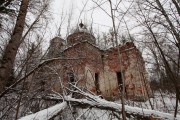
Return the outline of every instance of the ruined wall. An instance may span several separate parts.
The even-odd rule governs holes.
[[[56,60],[52,62],[46,67],[49,67],[51,75],[44,75],[45,79],[50,86],[53,90],[58,92],[62,92],[62,87],[59,81],[61,81],[64,87],[71,87],[69,83],[78,82],[77,86],[84,90],[97,94],[101,94],[104,98],[109,99],[119,99],[120,94],[120,90],[118,84],[117,73],[120,72],[122,73],[122,78],[125,84],[126,97],[130,99],[137,100],[146,100],[148,96],[150,96],[151,92],[147,93],[147,91],[151,91],[147,78],[147,74],[145,68],[145,64],[141,55],[139,51],[132,42],[128,42],[122,46],[119,46],[120,54],[121,61],[119,61],[118,56],[118,48],[111,48],[105,51],[101,50],[94,45],[94,37],[93,39],[93,43],[88,41],[93,36],[87,37],[89,36],[81,37],[81,41],[78,41],[79,37],[79,34],[73,34],[68,39],[70,43],[68,48],[64,49],[61,53],[59,60]],[[40,70],[42,74],[43,70]],[[51,71],[57,71],[54,73]],[[72,78],[72,73],[73,75],[73,81]],[[47,68],[45,70],[47,72]],[[96,73],[96,78],[95,76]]]
[[[119,71],[122,72],[122,78],[125,84],[126,97],[132,99],[136,100],[147,99],[149,93],[150,95],[151,93],[150,86],[149,86],[147,78],[147,74],[145,68],[145,64],[143,60],[142,56],[138,49],[136,48],[132,42],[127,42],[126,44],[121,47],[120,48],[120,52],[121,54],[120,59],[121,57],[121,62],[118,61],[118,52],[117,48],[112,48],[107,51],[106,66],[110,71],[111,73],[114,72],[116,72],[115,73]],[[115,81],[114,79],[118,80],[116,75],[112,75],[113,81],[111,83],[113,94],[118,94],[118,90],[117,81]],[[147,91],[149,91],[148,95],[147,92]],[[121,64],[121,65],[118,64],[122,63]],[[123,70],[120,70],[121,69]],[[112,84],[113,83],[115,84]]]
[[[102,51],[98,48],[87,42],[84,42],[77,44],[65,51],[65,56],[68,57],[66,56],[73,58],[82,58],[82,59],[75,62],[79,62],[74,64],[75,60],[67,63],[71,64],[71,68],[78,69],[81,65],[81,73],[74,72],[77,76],[81,76],[81,82],[84,83],[78,86],[84,85],[85,88],[90,91],[97,94],[97,93],[102,95],[103,96],[107,99],[118,99],[120,91],[119,90],[118,82],[117,77],[117,72],[122,72],[122,79],[124,80],[125,84],[126,93],[126,97],[134,100],[147,99],[147,91],[151,91],[147,80],[147,76],[145,68],[143,59],[139,50],[135,47],[133,43],[129,42],[124,45],[120,48],[121,57],[121,62],[118,61],[118,52],[117,48],[112,48],[106,51]],[[98,73],[98,76],[99,92],[97,92],[97,88],[95,84],[95,73]]]
[[[78,60],[73,62],[72,60],[70,61],[69,59],[69,65],[70,63],[72,67],[78,70],[81,65],[81,73],[79,73],[75,72],[75,73],[78,77],[80,79],[81,79],[78,85],[80,88],[82,84],[84,88],[92,92],[96,93],[95,80],[94,82],[95,73],[100,73],[101,70],[102,72],[103,66],[101,58],[101,51],[97,48],[91,45],[91,44],[87,42],[83,42],[75,45],[67,50],[64,51],[65,57],[68,57],[66,56],[73,58],[81,58]],[[80,78],[79,77],[80,76]]]

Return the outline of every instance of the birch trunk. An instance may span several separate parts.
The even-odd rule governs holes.
[[[4,52],[0,68],[0,94],[3,91],[7,83],[12,72],[16,55],[19,47],[21,43],[22,34],[24,29],[25,19],[27,12],[29,0],[22,0],[18,16],[17,18],[15,27],[13,33],[9,42]]]

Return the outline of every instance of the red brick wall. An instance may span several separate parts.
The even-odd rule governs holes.
[[[95,87],[94,80],[95,73],[99,73],[99,80],[100,92],[104,98],[115,98],[118,96],[119,92],[119,88],[117,83],[117,79],[116,72],[121,71],[123,74],[123,79],[125,83],[126,93],[127,97],[133,99],[143,98],[143,99],[147,98],[147,93],[146,91],[144,82],[146,82],[148,87],[147,88],[149,92],[151,90],[147,81],[147,75],[145,75],[146,71],[145,70],[145,65],[143,59],[139,50],[135,47],[133,43],[126,43],[124,46],[120,47],[121,58],[121,62],[118,61],[118,52],[117,48],[111,48],[106,51],[103,51],[91,44],[87,42],[82,42],[74,45],[65,50],[63,54],[63,59],[61,60],[56,60],[56,62],[51,63],[52,69],[55,65],[58,69],[58,73],[62,80],[64,85],[67,87],[69,86],[69,78],[68,73],[72,71],[75,75],[75,79],[78,80],[78,86],[80,87],[88,90],[95,93],[97,92]],[[52,89],[58,89],[58,85],[54,85],[56,86]],[[121,63],[121,66],[119,66],[119,63]],[[57,83],[59,83],[58,80],[57,78]],[[122,70],[119,69],[121,68]],[[61,90],[56,90],[59,91]]]

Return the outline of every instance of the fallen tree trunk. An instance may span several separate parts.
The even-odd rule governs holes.
[[[108,101],[105,100],[100,98],[96,98],[95,101],[91,101],[86,99],[78,99],[72,98],[68,96],[66,96],[65,99],[65,101],[72,102],[70,103],[75,103],[83,106],[86,105],[86,106],[90,106],[101,109],[109,110],[119,112],[121,112],[121,109],[122,105],[120,104]],[[158,117],[162,119],[166,119],[173,120],[175,119],[173,115],[171,114],[158,111],[146,109],[135,107],[133,107],[125,105],[125,110],[127,115],[130,116],[130,115],[139,117],[144,118],[149,118],[153,116]],[[180,119],[180,116],[175,117],[178,119]]]
[[[79,99],[73,98],[70,96],[64,96],[64,100],[71,103],[71,104],[82,108],[87,107],[92,107],[101,109],[106,110],[108,110],[116,112],[121,112],[121,109],[122,105],[114,102],[108,101],[104,99],[102,99],[98,96],[96,96],[86,93],[82,91],[81,92],[80,94],[82,94],[87,98],[83,99]],[[146,120],[150,119],[151,117],[156,118],[158,118],[164,120],[164,119],[173,120],[175,119],[173,115],[174,114],[166,113],[154,110],[145,109],[137,107],[133,107],[126,105],[125,104],[125,109],[127,116],[128,117],[132,116],[138,118],[140,118]],[[57,100],[61,101],[62,99],[61,97],[55,96],[48,96],[44,99],[54,100],[58,101]],[[180,115],[177,115],[176,119],[180,119]]]
[[[85,97],[82,99],[72,98],[72,95],[68,96],[63,96],[63,97],[57,94],[58,95],[52,94],[39,99],[41,99],[59,101],[63,101],[63,103],[61,103],[47,109],[43,110],[31,115],[22,118],[19,120],[33,120],[35,116],[36,120],[42,120],[43,117],[40,116],[45,115],[47,120],[52,118],[55,115],[63,110],[67,105],[67,103],[71,104],[73,106],[81,108],[88,108],[86,107],[93,108],[98,108],[102,110],[107,110],[119,113],[123,112],[121,111],[122,105],[114,102],[108,101],[99,97],[99,96],[94,95],[87,93],[83,91],[77,87],[73,85],[72,86],[77,90],[75,91],[70,90],[71,92],[83,95]],[[180,115],[177,115],[175,119],[173,115],[174,114],[166,113],[154,110],[145,109],[137,107],[133,107],[131,106],[125,105],[125,111],[128,117],[132,116],[138,118],[142,120],[153,120],[150,118],[159,118],[154,120],[163,120],[167,119],[170,120],[180,119]]]
[[[58,114],[59,113],[63,111],[67,106],[67,102],[62,102],[62,103],[55,105],[49,108],[45,109],[33,114],[20,118],[19,120],[48,120],[52,118]]]

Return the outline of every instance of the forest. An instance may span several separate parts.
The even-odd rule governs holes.
[[[0,120],[98,120],[180,120],[180,17],[180,4],[179,0],[73,0],[1,0],[0,3]],[[147,98],[136,99],[128,96],[126,74],[123,65],[128,63],[128,59],[133,58],[129,52],[126,57],[123,54],[123,45],[130,45],[132,42],[143,60],[135,62],[137,60],[132,60],[134,66],[140,67],[142,79],[148,79],[141,84]],[[101,92],[102,88],[102,84],[106,85],[110,90],[113,80],[108,83],[100,83],[97,81],[106,78],[114,79],[117,74],[117,93],[114,98],[106,99]],[[105,67],[108,63],[102,61],[114,54],[111,54],[115,47],[117,51],[116,56],[109,62],[112,67],[115,63],[113,59],[117,59],[117,66],[116,74],[111,73],[105,74],[110,68]],[[84,60],[93,61],[96,69],[103,71],[92,73],[89,69],[92,67],[87,65],[83,66]],[[91,79],[92,81],[83,83],[82,78],[87,80]],[[80,69],[76,67],[72,67],[72,64],[81,66]],[[77,35],[82,34],[87,35],[81,38]],[[82,72],[82,75],[76,75],[76,72]],[[132,66],[134,73],[138,71]],[[131,90],[134,84],[130,83]],[[77,48],[83,45],[83,49]],[[93,57],[94,54],[101,57]],[[67,68],[72,71],[66,72]],[[77,40],[80,43],[74,44]],[[89,56],[86,59],[83,55]],[[102,72],[104,76],[99,76]],[[138,76],[134,76],[138,81]],[[128,94],[137,94],[131,92]],[[118,79],[120,75],[121,80]],[[108,90],[105,91],[109,94]],[[105,68],[102,68],[100,64]]]

